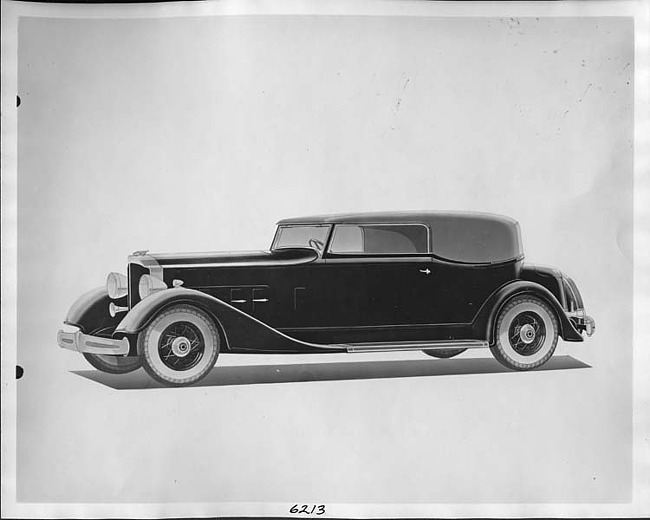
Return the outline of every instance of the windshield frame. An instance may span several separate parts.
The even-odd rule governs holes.
[[[322,257],[329,244],[332,234],[333,224],[326,224],[295,224],[277,225],[273,240],[271,244],[270,251],[275,251],[287,249],[310,249],[317,252],[320,258]],[[308,227],[312,228],[316,227],[327,228],[323,249],[323,251],[319,251],[306,245],[301,247],[299,246],[292,246],[278,247],[277,245],[280,235],[281,230],[287,228],[292,228],[294,227]]]

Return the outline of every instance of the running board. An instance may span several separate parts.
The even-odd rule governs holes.
[[[402,351],[425,350],[458,349],[483,348],[488,348],[490,344],[486,341],[480,340],[457,340],[453,341],[430,341],[408,342],[391,342],[364,343],[350,344],[346,345],[347,352],[351,353],[370,352]]]

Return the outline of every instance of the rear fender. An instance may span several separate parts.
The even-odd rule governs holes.
[[[281,353],[346,351],[344,347],[328,345],[319,345],[301,341],[290,337],[232,306],[208,294],[199,291],[181,287],[176,287],[158,292],[137,303],[118,325],[113,337],[134,336],[143,331],[158,314],[172,305],[185,304],[195,306],[210,315],[219,329],[225,342],[225,351],[236,352],[271,352]]]
[[[559,323],[559,335],[564,341],[573,342],[585,341],[567,317],[561,305],[553,294],[546,288],[534,282],[520,280],[508,284],[495,291],[482,306],[473,324],[476,333],[481,336],[485,335],[488,342],[493,345],[497,318],[501,310],[508,300],[518,295],[530,295],[538,297],[551,306]]]

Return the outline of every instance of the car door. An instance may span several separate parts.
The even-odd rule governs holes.
[[[421,224],[383,224],[341,224],[335,226],[331,242],[325,258],[331,283],[329,294],[332,306],[336,305],[339,319],[348,326],[369,327],[381,327],[435,323],[436,298],[432,297],[436,289],[436,278],[433,274],[433,261],[429,249],[429,229]]]
[[[433,266],[431,257],[426,255],[401,257],[392,255],[368,258],[365,269],[365,296],[367,304],[367,320],[369,325],[380,326],[402,326],[427,325],[436,322],[436,299],[434,295],[436,291],[436,278],[433,274]]]

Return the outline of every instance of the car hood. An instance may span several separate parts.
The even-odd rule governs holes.
[[[153,258],[162,268],[181,267],[190,267],[245,266],[268,265],[294,265],[312,262],[318,258],[318,253],[311,248],[294,248],[290,249],[281,249],[273,251],[218,252],[184,253],[180,254],[158,253],[150,253],[146,256]]]

